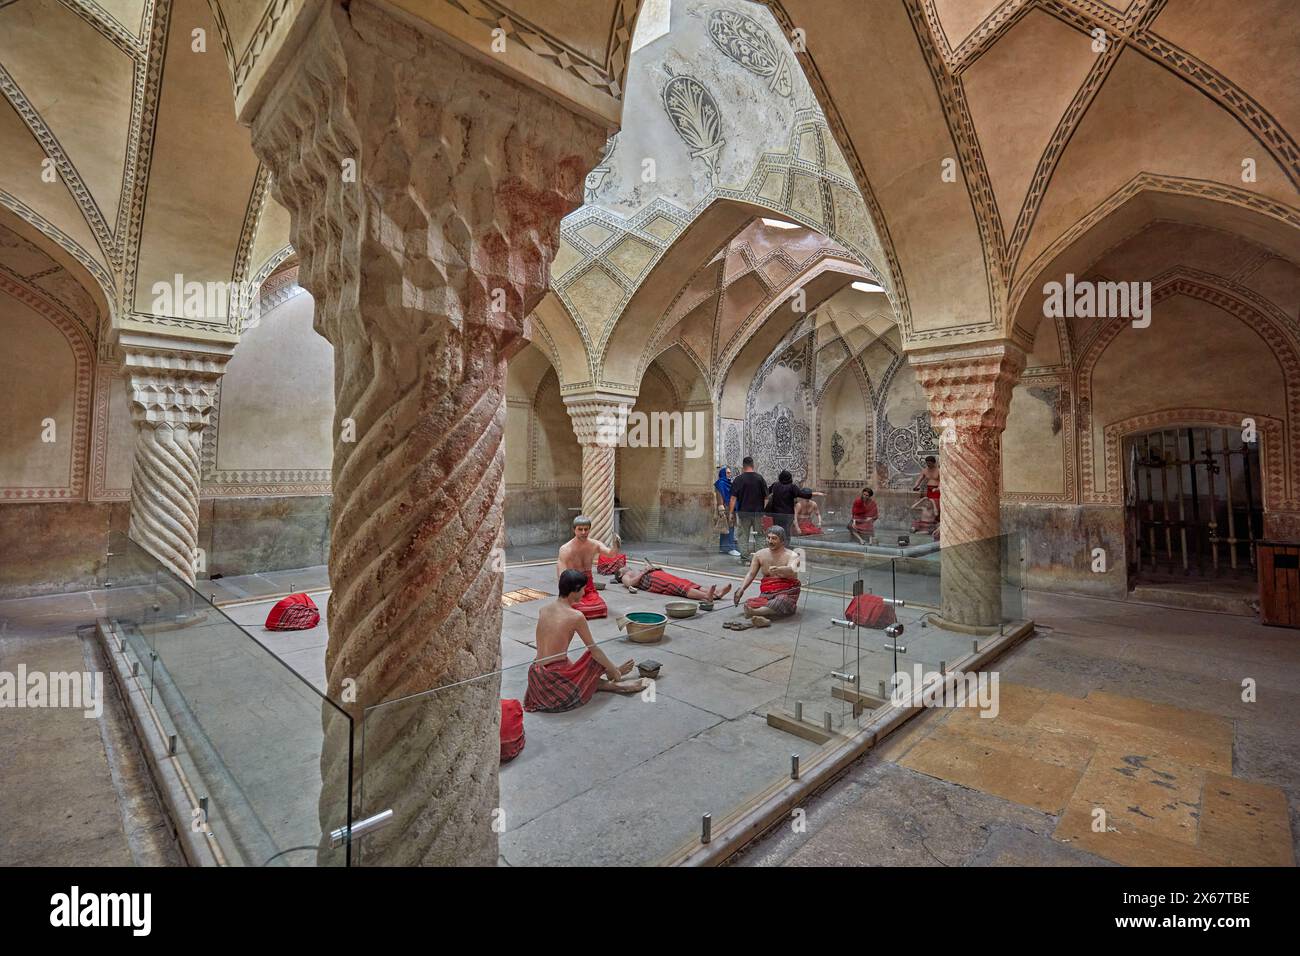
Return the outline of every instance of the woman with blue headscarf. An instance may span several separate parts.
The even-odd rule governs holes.
[[[715,506],[714,528],[719,534],[719,552],[735,557],[741,556],[736,547],[734,528],[731,523],[732,519],[729,513],[729,500],[731,496],[731,472],[727,467],[721,467],[714,485],[716,499]]]

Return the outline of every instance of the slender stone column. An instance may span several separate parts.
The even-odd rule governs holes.
[[[621,424],[625,419],[619,415],[622,409],[631,410],[636,398],[601,394],[566,395],[565,402],[582,450],[582,481],[581,504],[583,513],[592,518],[591,536],[607,544],[612,542],[613,535],[616,449],[622,436]]]
[[[195,580],[195,560],[198,538],[198,511],[202,430],[207,424],[228,355],[150,347],[144,348],[123,342],[133,418],[137,434],[132,474],[128,535],[182,581],[192,585]]]
[[[947,623],[974,628],[997,627],[1001,618],[1000,486],[1001,482],[1000,436],[1005,427],[1011,392],[1023,368],[1025,356],[1021,349],[1006,342],[913,353],[909,357],[928,399],[932,425],[940,437],[941,499],[940,504],[942,616]]]
[[[291,213],[291,240],[301,258],[300,283],[315,296],[315,328],[335,346],[335,412],[327,666],[328,694],[344,703],[359,727],[366,707],[493,672],[500,665],[501,579],[493,551],[502,544],[506,360],[523,342],[525,318],[545,291],[561,218],[580,202],[583,178],[597,158],[609,132],[364,0],[327,3],[252,123],[254,149],[272,171],[274,195]],[[365,794],[357,813],[394,809],[396,820],[361,844],[366,864],[495,864],[497,859],[498,795],[499,681],[494,677],[372,714],[355,738]],[[348,755],[327,715],[319,817],[323,831],[341,824]]]

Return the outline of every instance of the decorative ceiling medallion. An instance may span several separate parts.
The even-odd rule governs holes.
[[[715,179],[718,173],[719,153],[726,141],[722,135],[721,112],[715,99],[699,81],[688,75],[673,75],[672,69],[665,67],[671,78],[663,88],[662,95],[664,106],[674,127],[691,152],[692,159],[705,159],[712,175]]]
[[[788,57],[784,55],[770,35],[758,22],[743,14],[727,10],[715,10],[709,18],[708,33],[714,44],[727,56],[754,74],[769,80],[769,88],[780,96],[791,97],[793,87]]]

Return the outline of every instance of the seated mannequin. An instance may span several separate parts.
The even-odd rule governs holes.
[[[874,490],[868,487],[862,489],[860,496],[853,501],[851,521],[849,528],[850,534],[858,544],[867,544],[874,533],[874,524],[880,515],[878,505],[874,500]]]
[[[557,575],[562,576],[566,570],[574,570],[585,575],[586,583],[582,597],[574,606],[588,619],[605,618],[608,613],[608,608],[598,592],[592,574],[593,563],[597,556],[612,557],[617,555],[617,549],[621,542],[618,536],[614,536],[614,546],[610,547],[598,540],[590,537],[592,519],[584,515],[579,515],[573,519],[574,536],[559,549],[557,564]]]
[[[918,512],[917,517],[913,520],[912,531],[916,532],[937,534],[938,528],[938,514],[933,498],[926,497],[918,500],[910,507]]]
[[[714,584],[706,589],[692,581],[672,575],[643,559],[645,567],[642,571],[623,571],[615,574],[615,579],[624,585],[630,593],[635,593],[638,589],[665,595],[710,602],[729,593],[731,589],[730,583],[720,589]]]
[[[748,575],[733,597],[734,603],[738,604],[746,589],[761,572],[760,595],[745,602],[744,613],[750,617],[783,618],[795,613],[801,588],[798,573],[792,565],[798,556],[786,546],[786,534],[779,525],[774,525],[767,532],[768,547],[759,551],[754,555]]]
[[[590,701],[596,690],[627,694],[639,692],[648,685],[645,679],[624,680],[635,664],[631,659],[616,667],[594,642],[585,615],[577,608],[589,578],[577,570],[567,569],[560,574],[558,597],[541,608],[535,634],[537,657],[529,667],[524,706],[525,711],[560,712],[574,709]],[[568,659],[568,647],[576,634],[588,648],[576,662]]]
[[[796,499],[795,506],[795,518],[798,535],[815,535],[824,533],[819,505],[813,499]]]

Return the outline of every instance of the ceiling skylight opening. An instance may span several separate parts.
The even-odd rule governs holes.
[[[766,218],[762,218],[761,222],[768,227],[780,229],[793,229],[802,228],[797,224],[783,220]]]
[[[883,287],[875,283],[867,281],[855,281],[851,283],[851,288],[860,292],[868,293],[879,292],[884,292]]]

